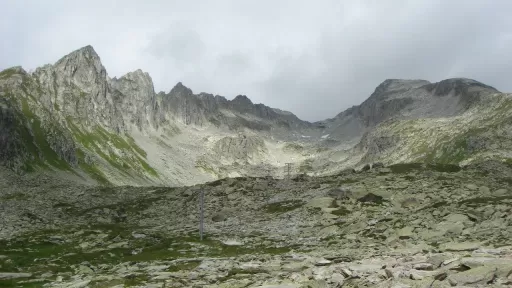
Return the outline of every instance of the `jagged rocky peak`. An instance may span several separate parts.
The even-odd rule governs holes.
[[[234,103],[240,104],[243,105],[251,105],[254,103],[245,95],[238,95],[231,101]]]
[[[253,110],[255,106],[251,100],[245,95],[237,95],[234,99],[230,101],[230,106],[236,110],[237,110],[241,112]],[[257,107],[260,108],[259,110],[260,110],[265,107]],[[264,115],[259,115],[260,117]],[[257,113],[260,114],[262,113]]]
[[[102,64],[99,56],[92,46],[88,45],[74,51],[58,60],[53,66],[53,70],[56,74],[57,78],[61,80],[63,85],[72,83],[86,93],[98,93],[99,90],[105,90],[107,83],[107,73],[105,68]]]
[[[289,116],[293,116],[294,114],[292,112],[283,110],[276,108],[272,108],[273,111],[279,114]]]
[[[148,73],[139,69],[137,70],[126,74],[118,79],[116,78],[112,79],[111,84],[114,95],[118,90],[122,95],[112,98],[119,99],[118,104],[122,109],[124,119],[129,121],[127,122],[134,124],[141,130],[149,124],[149,119],[152,119],[152,115],[155,104],[155,99],[156,95],[154,90],[154,86],[151,78]]]
[[[183,97],[185,96],[189,96],[193,95],[193,93],[191,89],[183,85],[182,82],[178,82],[171,90],[169,93],[170,94],[175,96],[179,96]]]
[[[151,83],[152,86],[152,79],[148,72],[145,72],[140,69],[138,69],[132,72],[129,72],[126,74],[120,77],[118,80],[126,80],[136,82],[142,82]]]
[[[74,51],[63,57],[54,64],[55,68],[57,68],[71,76],[79,72],[79,69],[86,69],[90,72],[95,72],[98,74],[106,74],[105,69],[101,62],[101,59],[92,46],[88,45]]]
[[[447,95],[453,92],[455,95],[461,94],[465,94],[469,92],[478,92],[499,93],[499,91],[493,87],[472,79],[464,78],[450,78],[436,83],[432,83],[423,87],[426,89],[426,90],[433,93],[434,95],[439,96]]]
[[[137,71],[130,72],[120,77],[119,79],[115,78],[112,79],[112,87],[118,90],[126,96],[132,98],[140,100],[148,100],[153,98],[155,94],[153,80],[147,72],[144,72],[140,69],[135,70]]]

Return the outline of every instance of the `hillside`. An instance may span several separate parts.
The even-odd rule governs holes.
[[[438,162],[464,165],[475,160],[490,159],[509,160],[511,95],[471,79],[457,78],[434,83],[423,80],[389,79],[380,84],[366,100],[324,121],[313,123],[301,120],[290,112],[253,103],[246,95],[239,95],[230,100],[222,96],[204,93],[194,94],[190,88],[178,83],[168,92],[155,92],[150,75],[138,69],[118,78],[110,78],[98,55],[90,45],[70,53],[53,64],[46,64],[29,74],[19,66],[0,71],[0,164],[18,173],[46,172],[53,171],[59,176],[86,184],[119,185],[191,185],[225,177],[246,176],[283,176],[285,163],[293,163],[293,173],[330,174],[350,167],[357,168],[376,162],[390,164],[404,162]]]
[[[423,80],[387,79],[365,100],[329,119],[313,123],[301,120],[292,113],[252,102],[245,94],[231,98],[195,92],[179,82],[168,92],[155,92],[150,75],[138,69],[118,78],[110,78],[93,48],[88,45],[30,73],[17,66],[0,72],[0,287],[120,288],[127,287],[319,288],[338,287],[510,287],[512,283],[512,198],[509,187],[512,182],[512,96],[472,79],[456,78],[433,83]],[[292,178],[285,177],[285,163],[293,163]],[[198,223],[204,223],[204,239],[198,238]],[[204,203],[204,221],[200,221],[200,203]]]
[[[0,159],[2,165],[21,173],[53,169],[67,177],[72,176],[85,183],[146,185],[152,183],[175,185],[203,182],[232,172],[223,168],[222,163],[215,165],[211,161],[222,161],[217,155],[225,154],[229,165],[247,166],[234,174],[244,173],[244,169],[270,162],[273,155],[259,155],[259,150],[268,151],[263,140],[267,139],[276,147],[269,150],[281,149],[278,140],[293,138],[292,132],[313,129],[311,124],[300,120],[293,114],[272,109],[262,104],[253,104],[246,96],[240,95],[231,100],[209,94],[193,94],[190,89],[179,83],[168,93],[155,93],[150,75],[140,70],[129,73],[119,78],[110,79],[97,54],[91,46],[87,46],[65,56],[52,65],[46,65],[29,74],[20,67],[13,67],[0,73],[1,117],[2,152]],[[247,146],[245,138],[256,145]],[[236,160],[230,154],[236,149]]]

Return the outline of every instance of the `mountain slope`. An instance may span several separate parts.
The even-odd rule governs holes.
[[[254,103],[245,95],[238,95],[232,101],[221,96],[204,93],[194,94],[190,88],[178,83],[168,92],[155,93],[152,79],[148,73],[138,70],[111,79],[97,54],[90,45],[70,53],[52,65],[45,65],[29,74],[18,66],[0,72],[0,164],[20,173],[39,171],[55,171],[58,175],[89,184],[140,185],[189,185],[226,177],[250,175],[267,176],[284,176],[285,163],[293,163],[292,173],[329,174],[351,167],[360,167],[373,162],[393,163],[417,161],[462,164],[488,158],[509,160],[511,96],[475,80],[455,78],[433,83],[423,80],[388,79],[376,87],[375,91],[360,105],[352,107],[327,120],[314,123],[300,120],[292,113]]]
[[[110,79],[97,54],[91,46],[86,46],[65,56],[53,65],[46,65],[29,74],[20,67],[15,67],[5,70],[0,74],[1,116],[1,147],[6,147],[1,155],[1,164],[19,172],[50,169],[58,171],[66,171],[82,178],[86,182],[139,185],[152,183],[173,184],[187,184],[215,179],[220,173],[205,166],[203,162],[219,153],[231,153],[230,149],[223,151],[221,142],[239,135],[251,134],[258,144],[266,146],[262,139],[293,137],[292,130],[309,129],[313,126],[290,113],[279,112],[262,104],[253,104],[246,96],[240,95],[232,100],[204,93],[197,95],[179,82],[169,93],[155,93],[151,77],[139,69],[118,78]],[[244,155],[239,165],[246,165],[249,151],[242,149],[246,142],[242,141],[234,144]],[[262,162],[256,158],[255,164]]]
[[[361,105],[353,107],[324,122],[332,138],[337,138],[346,136],[353,137],[361,137],[364,132],[389,119],[410,119],[440,117],[450,117],[463,113],[482,97],[500,92],[494,88],[473,80],[461,78],[453,78],[434,83],[423,80],[413,80],[389,79],[380,84],[370,96]]]

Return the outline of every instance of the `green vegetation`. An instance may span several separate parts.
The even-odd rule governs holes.
[[[199,158],[196,160],[195,167],[202,170],[206,173],[210,174],[218,178],[221,177],[221,174],[214,169],[210,163],[201,158]]]
[[[359,180],[352,178],[346,177],[348,178],[344,178],[340,180],[339,181],[339,185],[344,184],[346,184],[357,183]]]
[[[284,147],[283,149],[286,151],[292,151],[296,152],[301,151],[305,148],[301,145],[296,143],[287,143]]]
[[[147,153],[135,143],[135,141],[131,136],[127,135],[126,134],[127,141],[129,145],[130,145],[132,149],[141,155],[142,157],[147,158]]]
[[[190,260],[188,261],[184,261],[178,262],[168,268],[167,271],[172,272],[187,270],[192,270],[194,269],[201,264],[201,260]]]
[[[158,175],[157,171],[152,168],[148,163],[141,158],[139,157],[137,157],[137,158],[139,162],[146,172],[147,172],[153,176],[158,177]]]
[[[312,165],[313,161],[312,159],[308,159],[304,161],[303,161],[299,167],[299,171],[300,173],[304,173],[313,171],[313,167]]]
[[[109,185],[111,184],[108,180],[104,173],[93,164],[88,164],[85,160],[85,153],[81,149],[77,149],[76,152],[79,164],[79,167],[93,179],[97,181],[99,184],[104,185]]]
[[[433,170],[439,172],[445,172],[450,173],[459,172],[462,168],[458,165],[452,164],[434,163],[431,163],[427,164],[427,169]]]
[[[390,168],[393,173],[403,174],[401,173],[407,173],[422,169],[423,165],[424,164],[418,163],[401,163],[397,164],[394,164],[389,166],[389,170]]]
[[[15,74],[17,74],[19,73],[15,70],[17,69],[13,67],[4,70],[0,72],[0,79],[6,79],[10,77]]]
[[[301,207],[305,204],[305,202],[301,200],[283,200],[285,201],[276,202],[267,204],[263,206],[263,209],[268,213],[282,213],[294,210]]]
[[[37,166],[45,168],[49,165],[58,169],[70,171],[74,172],[68,163],[59,156],[51,147],[47,140],[46,136],[50,130],[54,135],[62,137],[62,132],[55,126],[42,127],[41,121],[40,120],[31,109],[28,98],[20,98],[21,104],[21,112],[24,114],[25,124],[19,123],[18,129],[28,153],[31,155],[31,159],[26,162],[24,167],[25,171],[30,172],[35,170],[33,166]]]
[[[507,158],[505,159],[504,159],[503,163],[505,164],[510,168],[512,168],[512,158]]]
[[[229,270],[227,275],[219,279],[220,282],[224,282],[239,275],[251,275],[261,273],[266,273],[268,272],[261,268],[244,269],[236,268],[231,268],[233,269]]]
[[[74,209],[72,213],[78,216],[82,216],[87,214],[89,212],[95,210],[100,210],[105,208],[122,213],[128,212],[131,213],[137,213],[144,210],[148,208],[156,202],[160,201],[165,196],[156,196],[154,197],[148,197],[135,200],[127,201],[123,202],[122,206],[115,204],[97,206],[85,209]],[[111,229],[118,229],[119,225],[109,225],[101,226],[102,229],[106,228]],[[121,227],[120,229],[125,229]]]
[[[7,288],[36,288],[43,287],[43,285],[50,282],[51,281],[35,279],[33,277],[29,277],[31,278],[25,279],[21,278],[21,279],[0,280],[0,287]],[[29,282],[29,281],[33,281],[34,282]]]
[[[6,200],[4,201],[11,200],[25,200],[30,199],[30,196],[28,194],[22,193],[10,193],[12,194],[7,194],[1,197],[0,196],[0,200]]]
[[[448,163],[458,163],[464,160],[470,156],[469,154],[467,140],[468,134],[464,134],[453,139],[449,140],[440,145],[427,154],[426,159],[429,163],[434,161],[443,164]]]
[[[129,171],[139,168],[153,176],[158,177],[157,171],[153,168],[143,159],[147,157],[146,152],[136,144],[134,139],[125,134],[126,139],[119,135],[109,132],[98,125],[90,131],[82,130],[69,118],[67,118],[67,124],[75,140],[88,150],[94,152],[123,174],[130,177]],[[101,183],[105,184],[107,182],[104,174],[95,166],[85,164],[85,162],[81,161],[80,167],[92,177]],[[120,157],[114,149],[119,150],[131,155]],[[77,154],[81,159],[85,155],[85,151],[77,150]]]
[[[401,174],[406,173],[423,170],[429,170],[439,172],[445,172],[450,173],[459,172],[461,169],[461,167],[455,164],[435,163],[427,163],[429,164],[421,163],[400,163],[394,164],[389,166],[389,167],[393,173]],[[414,180],[414,178],[411,178],[407,180]]]
[[[221,123],[220,121],[212,117],[211,117],[207,120],[215,126],[218,127],[220,127]]]
[[[318,153],[320,153],[324,152],[329,151],[329,148],[325,147],[319,147],[321,148],[317,148],[316,151]]]
[[[330,213],[338,216],[343,216],[351,213],[351,211],[342,206],[341,206],[336,210],[335,210]]]

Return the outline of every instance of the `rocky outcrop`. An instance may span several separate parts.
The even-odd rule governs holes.
[[[238,95],[232,100],[228,100],[224,97],[205,93],[193,94],[192,90],[180,82],[167,94],[159,93],[157,108],[157,118],[161,125],[166,121],[178,121],[187,125],[207,126],[210,125],[227,128],[231,130],[239,130],[245,128],[260,131],[269,131],[273,128],[282,128],[289,131],[295,129],[303,129],[311,127],[310,123],[301,120],[291,113],[278,113],[271,108],[261,104],[253,104],[251,100],[245,95]]]
[[[388,79],[381,83],[370,96],[360,105],[349,108],[324,124],[330,133],[330,137],[340,139],[349,135],[356,138],[360,137],[367,131],[388,120],[398,120],[451,117],[462,114],[469,109],[484,96],[499,93],[496,89],[474,80],[459,78],[453,78],[434,83],[423,80]],[[358,133],[353,131],[359,127]]]
[[[124,131],[125,127],[123,120],[121,106],[119,102],[121,99],[117,98],[109,83],[106,70],[102,64],[99,56],[91,46],[86,46],[71,53],[63,57],[53,65],[47,65],[41,68],[36,69],[33,76],[40,89],[36,95],[47,108],[58,115],[60,110],[63,117],[70,117],[87,126],[93,126],[97,124],[107,127],[117,132]]]
[[[17,128],[20,127],[15,111],[8,101],[0,98],[0,165],[12,168],[17,167],[16,163],[19,158],[23,158],[23,154],[25,153],[21,136]]]
[[[3,165],[21,171],[33,166],[87,174],[95,179],[110,179],[116,183],[149,183],[162,183],[163,179],[181,178],[178,183],[204,178],[203,170],[216,171],[214,175],[240,175],[240,169],[234,165],[240,162],[249,163],[246,172],[282,169],[282,163],[292,162],[299,167],[307,167],[309,172],[329,173],[352,166],[363,166],[374,161],[393,163],[404,161],[437,161],[453,163],[471,162],[475,159],[510,158],[506,148],[510,141],[510,97],[489,86],[470,79],[456,78],[433,83],[423,80],[388,79],[381,83],[363,104],[347,109],[333,118],[314,123],[300,120],[292,113],[253,103],[246,95],[239,95],[230,100],[222,96],[205,93],[196,94],[180,82],[167,93],[156,93],[149,73],[137,70],[111,80],[92,46],[86,46],[67,55],[53,64],[46,65],[29,74],[19,66],[0,72],[0,87],[2,102],[2,129]],[[305,148],[300,151],[286,151],[281,148],[292,142]],[[208,141],[219,136],[225,138],[214,145]],[[247,135],[246,139],[237,138],[236,133]],[[222,157],[213,157],[216,152]]]
[[[130,124],[135,126],[140,130],[144,130],[151,126],[155,125],[155,110],[157,102],[152,79],[148,73],[138,69],[119,78],[113,78],[111,82],[112,89],[114,93],[118,92],[122,95],[117,95],[115,98],[119,100],[123,117],[126,124]]]
[[[231,100],[205,93],[193,94],[192,90],[179,83],[168,93],[155,93],[151,77],[140,69],[118,78],[110,79],[98,55],[90,45],[69,53],[54,64],[46,65],[29,74],[20,67],[14,67],[0,73],[0,86],[3,92],[2,125],[2,144],[6,149],[2,156],[2,164],[20,171],[28,168],[27,163],[36,161],[38,166],[49,165],[53,168],[78,169],[96,178],[106,178],[103,174],[116,175],[120,180],[133,172],[127,171],[137,168],[154,176],[158,174],[142,157],[147,157],[147,152],[140,148],[129,135],[134,128],[142,134],[170,135],[179,131],[178,125],[192,126],[224,130],[231,134],[235,131],[252,130],[258,133],[273,133],[279,137],[290,134],[297,129],[309,127],[309,123],[302,121],[290,113],[277,112],[262,104],[254,104],[248,97],[240,95]],[[52,162],[49,158],[58,159]],[[32,144],[23,144],[27,141]]]
[[[225,137],[216,142],[214,147],[212,156],[217,157],[220,159],[229,159],[232,161],[242,163],[246,163],[254,157],[258,156],[260,154],[264,154],[267,150],[264,142],[261,138],[253,136],[247,136],[242,134],[237,137]]]

